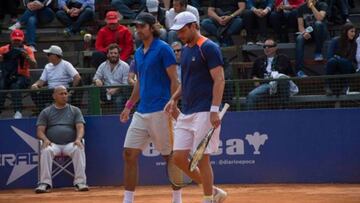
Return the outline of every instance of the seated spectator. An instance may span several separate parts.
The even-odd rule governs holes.
[[[0,20],[4,20],[6,14],[9,14],[11,19],[10,18],[10,22],[11,24],[16,22],[17,18],[17,8],[18,8],[20,4],[20,0],[1,0],[0,3]]]
[[[226,1],[222,0],[211,0],[208,9],[208,14],[209,18],[204,19],[201,23],[201,27],[208,33],[212,36],[216,36],[218,43],[222,46],[230,46],[234,44],[231,36],[233,35],[240,34],[243,24],[242,20],[239,15],[242,14],[245,9],[245,0],[230,0]]]
[[[350,22],[349,18],[349,11],[350,7],[349,2],[348,0],[327,0],[328,8],[327,12],[328,16],[328,20],[333,23],[340,24],[345,24],[346,22]]]
[[[198,11],[196,8],[190,5],[188,5],[188,1],[186,0],[174,0],[173,3],[173,8],[166,12],[166,15],[165,24],[168,31],[168,37],[167,41],[170,45],[171,44],[176,41],[178,41],[177,35],[176,31],[169,29],[173,26],[176,15],[184,11],[188,11],[194,14],[196,17],[198,21],[198,25],[200,23],[200,19]]]
[[[328,49],[328,60],[326,66],[326,75],[345,74],[350,74],[355,72],[356,68],[356,59],[357,45],[355,37],[356,35],[356,31],[354,25],[350,23],[346,23],[343,27],[341,35],[337,37],[333,38]],[[325,90],[327,95],[332,95],[334,86],[337,86],[337,89],[341,88],[340,94],[346,94],[349,88],[347,79],[340,81],[336,80],[338,84],[333,84],[332,80],[328,80],[326,84]],[[336,92],[338,93],[338,89]]]
[[[172,43],[171,46],[175,54],[177,66],[177,73],[179,81],[180,83],[181,81],[181,56],[182,46],[181,42],[177,41],[176,41]]]
[[[72,87],[76,87],[81,85],[81,78],[78,72],[71,63],[63,59],[63,54],[62,50],[59,46],[53,45],[48,49],[42,50],[47,54],[49,62],[45,67],[41,75],[40,79],[35,82],[31,87],[31,89],[36,90],[43,87],[47,84],[48,91],[44,91],[34,92],[31,95],[32,99],[35,104],[37,108],[35,112],[37,115],[41,109],[44,109],[46,104],[51,100],[52,89],[60,85],[64,86],[68,88],[70,82]],[[74,103],[81,99],[81,95],[79,91],[76,91],[71,94]],[[78,102],[77,105],[81,105]]]
[[[35,44],[36,36],[36,29],[39,22],[39,24],[43,24],[50,23],[54,18],[54,13],[50,7],[49,6],[52,0],[24,0],[24,5],[26,9],[23,15],[18,19],[17,19],[16,23],[9,27],[10,30],[19,29],[21,28],[21,25],[26,25],[26,40],[33,52],[36,52],[36,47],[35,49],[36,43]]]
[[[73,162],[75,176],[73,183],[77,191],[88,191],[89,189],[87,185],[85,170],[86,164],[85,150],[82,141],[84,134],[84,127],[85,121],[80,109],[67,103],[68,99],[68,93],[65,86],[56,86],[53,93],[54,104],[42,110],[37,120],[37,137],[43,141],[41,148],[41,151],[39,159],[40,167],[39,181],[38,186],[35,190],[36,193],[47,193],[52,187],[52,166],[54,157],[61,154],[68,156],[70,156]]]
[[[64,34],[68,37],[80,32],[81,28],[86,22],[91,21],[93,20],[95,7],[94,2],[94,0],[58,0],[58,4],[59,10],[56,12],[56,16],[60,22],[66,26],[64,30]]]
[[[273,0],[247,0],[247,9],[244,14],[243,16],[244,20],[244,25],[247,32],[246,39],[247,43],[249,44],[253,44],[256,40],[257,44],[262,45],[264,42],[267,36],[268,32],[268,19],[270,15],[272,7],[273,7]],[[258,29],[258,33],[256,33],[256,28]]]
[[[140,12],[146,5],[146,0],[112,0],[111,2],[111,6],[115,8],[127,19],[133,19],[133,21]],[[136,4],[137,4],[141,5],[138,7],[140,7],[139,11],[137,11],[133,10],[130,8],[128,8]]]
[[[277,35],[277,40],[283,43],[287,43],[289,42],[288,33],[288,29],[292,27],[295,31],[297,28],[297,8],[304,3],[304,0],[275,0],[275,7],[274,11],[271,12],[270,19],[270,23],[274,30]]]
[[[160,7],[159,5],[159,1],[157,0],[146,0],[146,6],[144,10],[143,8],[143,12],[146,12],[151,14],[155,17],[157,21],[155,25],[156,26],[157,26],[160,32],[160,39],[166,42],[167,42],[167,32],[165,28],[165,19],[166,11],[165,9]],[[141,41],[137,35],[136,31],[135,34],[135,41],[136,47],[139,47],[140,46],[142,42]]]
[[[35,68],[37,64],[35,59],[34,54],[30,47],[24,45],[24,35],[23,31],[17,29],[11,32],[10,37],[11,43],[0,47],[0,114],[3,109],[6,96],[7,93],[2,91],[5,90],[27,89],[30,83],[30,75],[29,68]],[[22,118],[22,97],[20,92],[16,91],[11,92],[11,96],[13,108],[15,113],[13,118],[17,119]]]
[[[107,25],[103,27],[98,31],[95,44],[96,51],[93,53],[91,63],[93,67],[98,68],[101,63],[107,59],[107,55],[106,55],[108,47],[110,44],[114,43],[118,44],[121,50],[120,53],[120,59],[126,62],[130,62],[131,58],[130,58],[133,53],[134,49],[134,44],[133,37],[130,31],[127,27],[120,24],[119,21],[119,16],[118,12],[114,11],[107,12],[105,22],[106,20]]]
[[[319,2],[318,0],[306,0],[306,2],[298,8],[298,28],[299,34],[296,39],[296,66],[297,76],[301,77],[305,77],[307,75],[303,72],[304,64],[304,50],[305,42],[311,40],[315,41],[316,46],[314,56],[315,61],[323,61],[322,48],[324,43],[328,36],[326,21],[325,17],[326,17],[327,4],[323,2]],[[309,32],[307,29],[308,27],[312,28]]]
[[[268,39],[263,43],[264,51],[265,55],[258,57],[254,62],[252,70],[252,78],[255,79],[281,78],[285,78],[294,75],[294,72],[291,66],[291,62],[288,56],[281,54],[277,54],[277,46],[276,42],[272,39]],[[281,104],[285,105],[290,95],[299,92],[295,84],[286,80],[276,81],[278,82],[273,81],[269,83],[260,84],[259,82],[255,82],[256,88],[251,91],[248,95],[246,101],[246,108],[249,110],[255,109],[256,105],[260,102],[264,102],[266,99],[270,99],[270,96],[274,96]]]
[[[123,85],[127,85],[128,83],[129,65],[125,62],[119,59],[120,49],[118,45],[114,43],[109,45],[107,56],[108,59],[99,66],[93,79],[94,84],[98,87],[109,86]],[[129,96],[126,91],[126,88],[123,89],[119,87],[111,87],[107,88],[102,88],[100,97],[102,101],[114,103],[116,104],[116,108],[119,112],[124,105],[125,105],[126,99]]]
[[[137,78],[136,79],[135,68],[135,60],[133,60],[135,59],[131,60],[129,67],[128,82],[129,85],[134,86],[136,82]]]

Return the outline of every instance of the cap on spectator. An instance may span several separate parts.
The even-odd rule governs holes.
[[[157,0],[146,0],[146,5],[148,12],[155,13],[153,12],[158,12],[159,1]]]
[[[173,25],[170,29],[176,31],[182,29],[185,25],[190,23],[197,22],[195,15],[190,12],[186,11],[182,12],[177,15],[176,16],[174,20],[174,24]]]
[[[10,35],[11,40],[19,40],[24,41],[24,33],[23,31],[19,29],[16,29],[12,31]]]
[[[107,24],[109,24],[118,23],[119,19],[119,14],[115,11],[111,11],[107,12],[106,16],[106,20]]]
[[[59,56],[63,56],[63,54],[62,50],[59,46],[55,45],[51,45],[49,49],[44,49],[43,52],[48,53],[54,54]]]
[[[156,19],[152,14],[145,12],[143,12],[139,14],[136,18],[134,22],[136,24],[147,24],[152,25],[156,23]]]

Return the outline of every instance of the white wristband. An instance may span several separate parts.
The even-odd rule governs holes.
[[[210,112],[219,112],[219,106],[212,105],[210,109]]]

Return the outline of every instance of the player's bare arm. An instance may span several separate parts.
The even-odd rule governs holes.
[[[129,120],[129,116],[132,106],[135,105],[138,101],[140,96],[139,91],[139,80],[136,80],[136,83],[135,81],[134,86],[130,97],[123,110],[120,115],[120,121],[124,123],[128,121]]]
[[[224,88],[225,86],[225,81],[223,67],[221,66],[217,66],[217,67],[210,70],[210,73],[212,78],[214,82],[213,87],[213,91],[212,106],[220,106],[222,100]],[[216,128],[220,125],[221,121],[219,117],[218,112],[211,112],[210,115],[210,120],[213,126]]]

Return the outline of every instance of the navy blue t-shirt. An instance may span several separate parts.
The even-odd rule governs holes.
[[[138,78],[140,86],[140,102],[136,110],[140,113],[150,113],[154,112],[161,111],[169,100],[171,96],[171,83],[170,79],[167,74],[166,69],[170,66],[176,64],[176,59],[174,53],[172,49],[168,44],[158,38],[154,39],[145,55],[143,51],[143,46],[138,48],[135,53],[135,72]]]
[[[190,114],[198,112],[210,111],[212,100],[213,80],[210,73],[210,70],[219,66],[223,66],[223,61],[221,53],[219,46],[210,40],[204,37],[201,37],[197,44],[192,47],[185,46],[182,51],[181,58],[181,71],[182,103],[182,113],[186,114]]]

